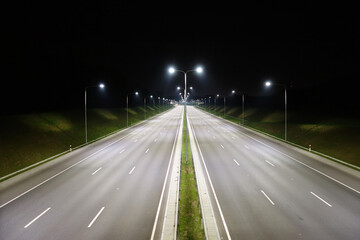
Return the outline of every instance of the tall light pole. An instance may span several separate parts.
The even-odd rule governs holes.
[[[265,81],[265,86],[268,87],[269,87],[274,84],[275,85],[279,85],[284,87],[284,94],[285,110],[285,134],[284,139],[286,143],[287,139],[287,89],[285,84],[275,83],[270,82],[272,81],[267,81],[266,83]]]
[[[168,71],[169,71],[170,75],[171,74],[175,73],[175,71],[182,72],[184,75],[184,95],[185,113],[185,119],[186,143],[186,164],[187,162],[187,154],[187,136],[188,132],[187,127],[187,117],[186,119],[187,113],[186,105],[187,101],[187,92],[186,94],[187,86],[187,73],[191,72],[195,72],[199,73],[199,74],[203,72],[203,68],[202,67],[198,67],[195,69],[188,70],[186,71],[178,70],[173,67],[170,67]]]
[[[187,87],[187,74],[190,72],[194,72],[201,73],[203,72],[203,68],[202,67],[198,67],[195,69],[193,69],[185,71],[180,70],[173,68],[175,67],[170,67],[169,70],[168,70],[170,74],[172,74],[176,72],[182,72],[184,75],[184,99],[186,104],[187,94],[186,95]]]
[[[87,89],[90,88],[94,87],[98,87],[102,89],[106,86],[105,85],[101,83],[99,85],[91,86],[89,86],[85,87],[85,143],[87,143]]]
[[[134,93],[131,93],[127,94],[126,98],[127,112],[127,119],[126,117],[127,121],[127,128],[128,126],[128,113],[129,111],[128,106],[129,100],[128,99],[129,95],[135,94],[136,95],[140,94],[137,92]]]
[[[244,91],[242,94],[242,123],[244,126],[244,101],[245,103]]]
[[[146,118],[146,94],[144,97],[144,121]]]
[[[225,115],[226,103],[226,96],[224,96],[224,117],[225,119]],[[235,90],[232,90],[231,93],[232,95],[235,94]]]

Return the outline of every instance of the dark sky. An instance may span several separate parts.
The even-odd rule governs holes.
[[[343,96],[355,92],[354,83],[359,82],[360,46],[359,4],[354,1],[332,3],[315,1],[304,1],[288,4],[269,1],[263,3],[255,0],[251,3],[233,6],[220,6],[212,11],[205,11],[201,6],[194,8],[190,5],[180,10],[174,1],[174,6],[143,6],[140,2],[129,4],[125,2],[86,1],[67,4],[59,1],[27,2],[9,7],[3,31],[6,42],[4,49],[6,82],[3,86],[1,103],[7,108],[15,109],[44,109],[48,110],[83,106],[84,86],[94,85],[101,81],[106,84],[106,91],[100,92],[96,89],[91,89],[90,101],[99,106],[120,106],[125,103],[124,96],[129,92],[137,90],[167,97],[175,96],[175,86],[183,86],[183,76],[179,74],[171,77],[167,74],[167,68],[171,65],[183,70],[191,69],[199,64],[203,66],[205,71],[203,75],[189,74],[187,83],[195,88],[195,95],[227,94],[232,88],[253,95],[265,95],[263,83],[266,79],[288,84],[292,81],[297,89],[324,86],[324,91]]]

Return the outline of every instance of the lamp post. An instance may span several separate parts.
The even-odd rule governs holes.
[[[144,96],[144,120],[146,120],[146,96]]]
[[[244,91],[242,94],[242,123],[244,126],[244,101],[245,103]]]
[[[226,96],[224,96],[224,117],[225,119],[225,115],[226,103]],[[232,95],[235,94],[235,90],[232,90],[231,93]]]
[[[186,93],[187,89],[187,74],[190,72],[194,72],[201,73],[203,72],[203,68],[202,67],[198,67],[195,69],[193,69],[185,71],[179,70],[172,67],[170,67],[168,71],[169,71],[170,74],[172,74],[176,72],[176,71],[178,72],[182,72],[184,75],[184,99],[186,103],[187,95]],[[178,89],[180,89],[179,86]]]
[[[99,85],[91,86],[89,86],[85,87],[85,143],[87,143],[87,89],[90,88],[94,87],[98,87],[102,89],[106,86],[105,85],[101,83]]]
[[[173,67],[170,67],[168,71],[169,71],[170,75],[171,74],[175,73],[175,71],[182,72],[184,75],[184,96],[185,112],[185,119],[186,143],[186,165],[187,163],[187,143],[187,132],[188,134],[187,125],[187,117],[186,119],[187,113],[186,105],[187,99],[187,92],[186,94],[187,86],[187,73],[192,72],[202,73],[203,72],[203,68],[202,67],[198,67],[195,69],[188,70],[186,71],[178,70]]]
[[[279,85],[284,87],[284,95],[285,111],[285,131],[284,129],[285,134],[284,139],[286,143],[287,139],[287,89],[285,84],[275,83],[270,82],[272,81],[266,81],[265,84],[266,87],[269,87],[274,84],[275,85]]]
[[[128,126],[128,114],[129,110],[128,112],[128,106],[129,100],[128,99],[129,95],[135,94],[136,95],[140,94],[137,92],[133,93],[131,93],[127,94],[126,98],[127,112],[127,119],[126,117],[127,121],[127,128]]]

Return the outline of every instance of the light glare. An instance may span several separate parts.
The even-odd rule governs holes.
[[[203,72],[203,68],[201,67],[197,67],[196,70],[197,73],[202,73]]]
[[[170,72],[168,73],[172,73],[171,74],[175,72],[175,69],[172,67],[170,67],[168,71]]]

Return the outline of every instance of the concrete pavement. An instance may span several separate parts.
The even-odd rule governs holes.
[[[221,238],[226,239],[357,239],[360,234],[360,196],[359,192],[360,180],[359,172],[353,171],[343,171],[343,166],[337,166],[333,164],[326,164],[326,160],[321,161],[317,160],[318,156],[313,157],[285,144],[281,144],[269,138],[227,122],[197,109],[188,107],[189,118],[204,157],[203,168],[207,168],[209,173],[208,188],[211,181],[227,226],[222,226],[220,211],[215,209]],[[212,200],[213,206],[217,206],[213,193]],[[226,235],[225,227],[229,228],[229,236]]]
[[[160,198],[163,188],[165,193],[162,197],[167,198],[168,182],[164,183],[168,170],[173,168],[171,157],[176,135],[180,125],[183,110],[180,106],[157,117],[80,149],[74,151],[48,163],[38,171],[34,170],[23,178],[19,176],[9,184],[1,182],[0,217],[0,239],[127,239],[149,239],[153,231],[156,214],[159,208],[159,223],[154,231],[155,239],[160,239],[164,210],[164,205],[159,207]]]

